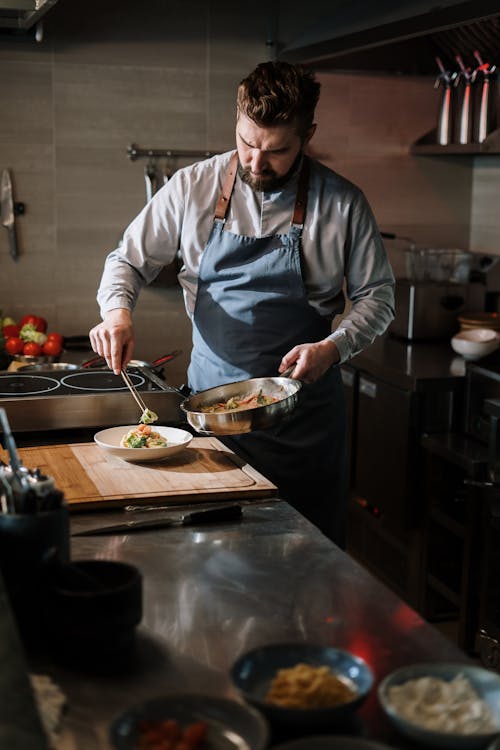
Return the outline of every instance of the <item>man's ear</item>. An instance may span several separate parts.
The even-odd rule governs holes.
[[[303,145],[305,146],[309,143],[315,133],[317,126],[316,122],[315,124],[314,122],[307,132],[306,136],[305,136]]]

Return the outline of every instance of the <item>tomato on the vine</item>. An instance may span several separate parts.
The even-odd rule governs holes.
[[[44,333],[47,329],[47,321],[42,317],[31,314],[24,316],[21,320],[19,324],[21,329],[25,324],[32,324],[35,328],[36,331]]]
[[[2,331],[4,337],[7,338],[13,337],[17,337],[19,336],[20,328],[18,325],[12,324],[11,325],[7,325],[3,326]]]
[[[42,352],[42,346],[34,342],[28,342],[23,345],[23,349],[22,351],[23,355],[30,356],[39,356]]]
[[[16,336],[17,337],[12,337],[8,338],[5,342],[5,350],[12,356],[23,353],[24,343],[20,338]]]
[[[54,332],[49,332],[47,335],[47,341],[56,341],[60,346],[62,350],[64,340],[63,336],[61,334]]]
[[[62,352],[62,347],[57,340],[48,338],[42,347],[43,354],[50,356],[57,356]]]

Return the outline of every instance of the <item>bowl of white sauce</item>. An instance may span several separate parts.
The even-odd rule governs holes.
[[[378,689],[378,699],[388,718],[401,733],[419,743],[431,747],[447,748],[454,750],[484,748],[500,734],[500,675],[487,669],[473,665],[457,663],[423,663],[406,666],[387,675],[380,683]]]

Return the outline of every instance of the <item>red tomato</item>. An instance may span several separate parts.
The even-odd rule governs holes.
[[[62,348],[64,340],[63,336],[60,334],[55,332],[51,332],[47,334],[47,341],[56,341],[61,347]]]
[[[30,314],[24,316],[21,320],[19,325],[21,329],[25,324],[33,324],[36,331],[45,333],[47,329],[47,322],[44,318]]]
[[[14,355],[21,354],[23,351],[24,346],[24,342],[18,337],[11,337],[6,339],[5,345],[5,349],[10,355]]]
[[[13,337],[17,337],[19,336],[20,328],[18,325],[12,324],[11,325],[7,325],[2,328],[2,332],[4,337],[7,338]]]
[[[28,342],[23,345],[23,349],[22,351],[23,355],[30,356],[39,356],[42,352],[42,347],[38,344],[34,342]]]
[[[62,350],[62,347],[57,340],[53,339],[47,339],[45,343],[43,344],[42,349],[44,355],[51,356],[59,356]]]

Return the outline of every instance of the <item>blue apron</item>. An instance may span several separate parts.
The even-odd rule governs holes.
[[[276,376],[282,357],[297,344],[320,341],[331,333],[331,322],[317,313],[309,303],[301,271],[300,241],[307,197],[307,156],[303,161],[290,233],[261,237],[240,236],[224,230],[225,218],[237,171],[237,156],[235,152],[229,168],[211,232],[201,260],[193,322],[193,348],[188,373],[189,385],[194,393],[219,385],[254,377]],[[314,385],[303,384],[297,406],[291,415],[273,428],[224,439],[225,443],[278,486],[280,496],[288,501],[338,544],[344,547],[346,462],[345,453],[345,417],[344,398],[339,369],[332,366]]]

